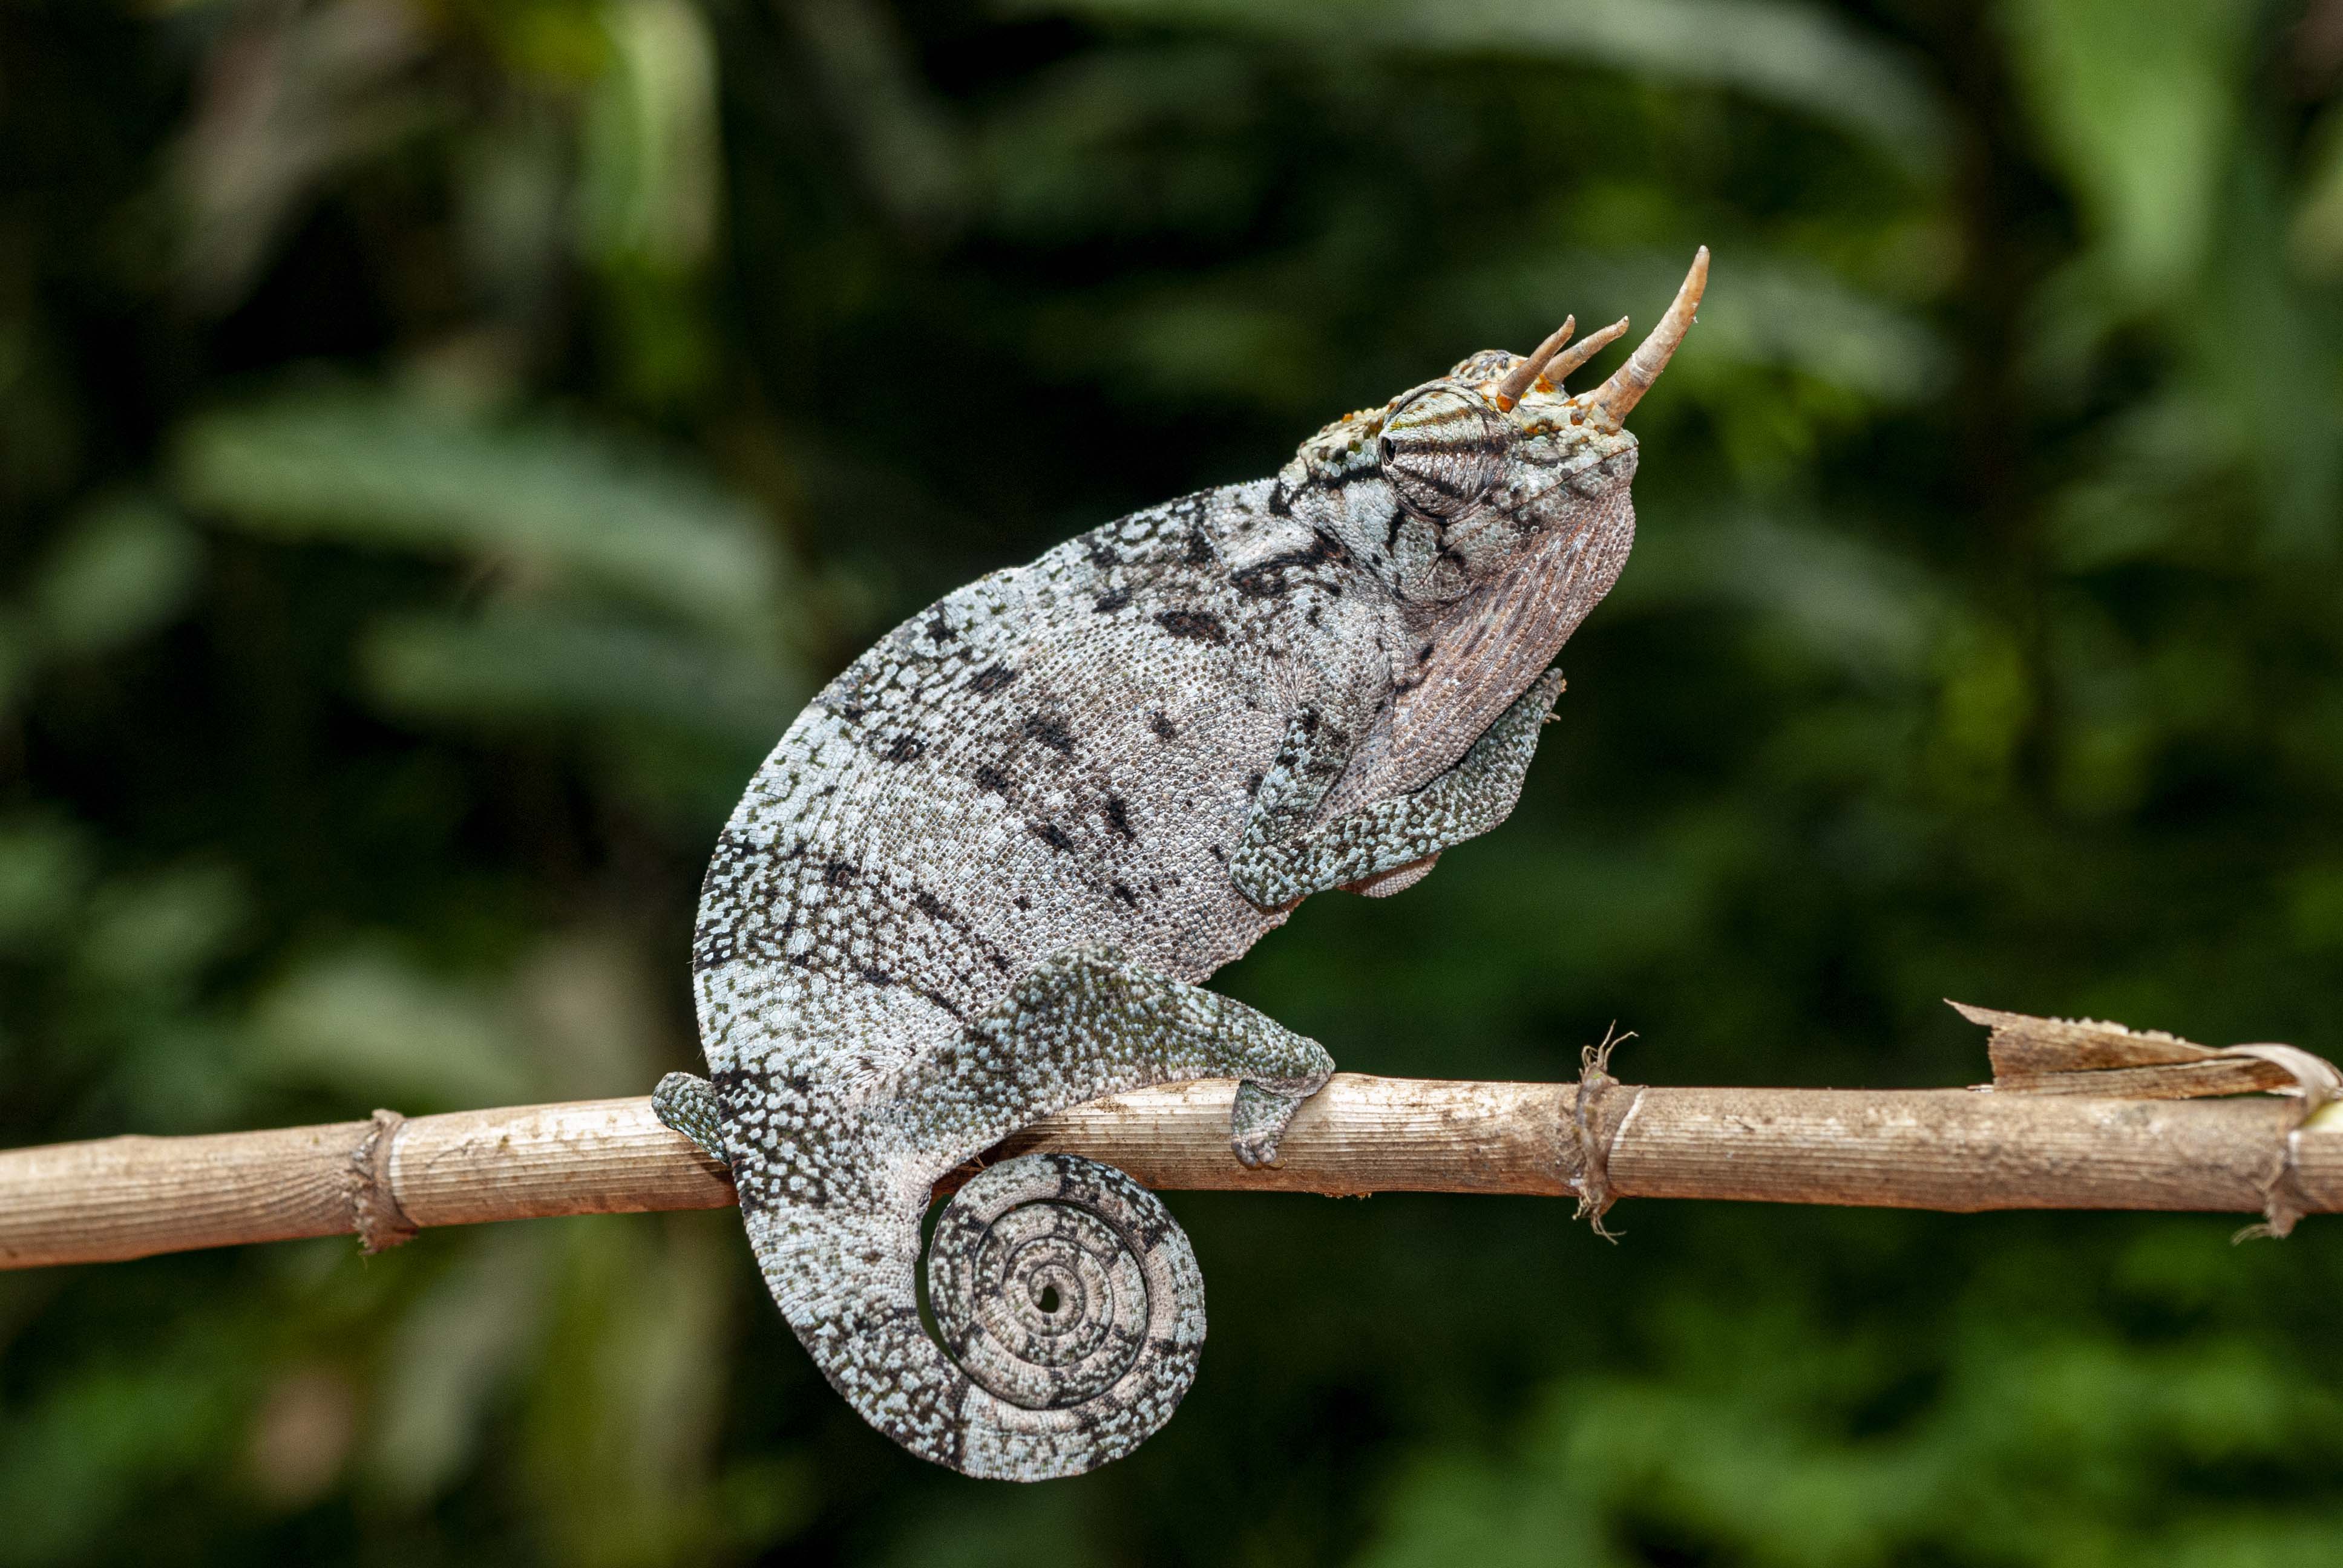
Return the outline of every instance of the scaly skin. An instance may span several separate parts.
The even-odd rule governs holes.
[[[1204,1327],[1202,1283],[1183,1237],[1154,1200],[1115,1171],[1077,1159],[1029,1157],[990,1169],[940,1218],[929,1276],[946,1343],[928,1335],[915,1304],[920,1225],[935,1179],[1034,1119],[1111,1091],[1213,1074],[1239,1077],[1232,1156],[1269,1161],[1293,1111],[1333,1069],[1322,1048],[1199,984],[1322,889],[1391,892],[1509,813],[1562,680],[1550,660],[1616,578],[1633,538],[1634,438],[1541,381],[1515,406],[1493,389],[1518,360],[1491,352],[1399,399],[1328,426],[1275,478],[1201,493],[1121,519],[960,590],[907,621],[830,685],[788,730],[737,808],[709,867],[693,959],[710,1082],[671,1074],[657,1095],[662,1116],[732,1167],[750,1237],[775,1299],[829,1380],[874,1426],[920,1455],[972,1474],[1032,1480],[1082,1472],[1127,1452],[1166,1420],[1192,1376]]]

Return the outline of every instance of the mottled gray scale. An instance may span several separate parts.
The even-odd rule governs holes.
[[[943,1342],[923,1329],[917,1308],[920,1225],[934,1180],[1040,1116],[1108,1092],[1202,1076],[1236,1077],[1231,1157],[1260,1163],[1333,1065],[1319,1045],[1200,985],[1318,890],[1393,892],[1510,811],[1562,681],[1546,665],[1615,578],[1633,537],[1634,441],[1594,403],[1540,389],[1501,409],[1488,389],[1519,362],[1493,352],[1410,394],[1328,425],[1273,478],[1203,492],[1121,518],[959,590],[903,623],[830,684],[788,729],[743,796],[709,862],[693,956],[709,1085],[674,1074],[659,1088],[661,1114],[732,1167],[751,1241],[773,1296],[827,1379],[877,1428],[920,1455],[973,1474],[1030,1479],[1079,1473],[1127,1452],[1166,1420],[1193,1376],[1204,1331],[1202,1285],[1184,1238],[1156,1201],[1119,1172],[1081,1160],[1025,1158],[988,1169],[939,1219],[927,1274]]]

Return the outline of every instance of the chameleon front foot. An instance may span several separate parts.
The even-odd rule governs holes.
[[[664,1125],[688,1138],[719,1164],[729,1170],[731,1161],[723,1143],[718,1100],[712,1083],[703,1078],[682,1072],[669,1072],[660,1080],[650,1096],[655,1113]]]
[[[1262,910],[1282,910],[1316,891],[1355,884],[1375,892],[1395,892],[1428,872],[1430,860],[1446,849],[1488,831],[1504,819],[1517,801],[1539,733],[1564,684],[1559,669],[1542,675],[1473,745],[1456,765],[1413,792],[1378,802],[1290,838],[1278,837],[1278,820],[1258,810],[1228,862],[1232,883]],[[1372,885],[1389,875],[1388,887]]]

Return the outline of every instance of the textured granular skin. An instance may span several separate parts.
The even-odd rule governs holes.
[[[1490,390],[1518,360],[1496,352],[1315,435],[1274,478],[1202,492],[1124,518],[960,589],[903,623],[830,684],[790,727],[737,807],[708,869],[693,960],[712,1091],[678,1076],[661,1086],[661,1112],[730,1163],[754,1249],[774,1298],[828,1379],[874,1426],[920,1455],[972,1474],[1031,1480],[1079,1473],[1122,1455],[1165,1422],[1192,1378],[1205,1327],[1202,1282],[1185,1240],[1157,1201],[1117,1171],[1071,1157],[1030,1157],[988,1170],[940,1218],[929,1276],[943,1343],[922,1325],[917,1296],[920,1228],[934,1180],[1037,1118],[1112,1091],[1214,1074],[1243,1080],[1232,1114],[1232,1157],[1258,1163],[1333,1064],[1319,1045],[1200,984],[1322,889],[1392,893],[1424,874],[1441,850],[1507,816],[1562,680],[1547,665],[1617,577],[1632,543],[1634,441],[1540,380],[1516,406]]]

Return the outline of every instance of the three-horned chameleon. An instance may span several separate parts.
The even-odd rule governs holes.
[[[916,1292],[920,1224],[936,1179],[1040,1116],[1110,1092],[1202,1076],[1235,1076],[1231,1148],[1248,1165],[1272,1159],[1289,1119],[1333,1069],[1320,1045],[1199,984],[1322,889],[1391,894],[1425,874],[1440,852],[1506,818],[1563,680],[1548,663],[1618,576],[1632,543],[1636,443],[1621,424],[1688,330],[1707,276],[1704,248],[1662,323],[1605,384],[1574,398],[1560,383],[1625,322],[1565,350],[1570,322],[1527,358],[1495,351],[1314,435],[1274,478],[1202,492],[1125,518],[962,588],[904,623],[826,688],[789,728],[734,810],[708,869],[693,955],[709,1081],[672,1073],[655,1096],[661,1117],[731,1167],[750,1240],[773,1297],[829,1381],[871,1424],[920,1455],[973,1475],[1034,1480],[1083,1472],[1126,1453],[1167,1420],[1193,1377],[1205,1326],[1202,1281],[1185,1237],[1155,1198],[1112,1167],[1069,1156],[1024,1156],[986,1168],[951,1200],[933,1229],[927,1286],[941,1344],[923,1326]]]

